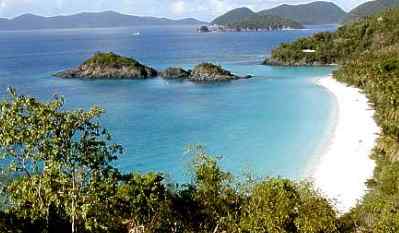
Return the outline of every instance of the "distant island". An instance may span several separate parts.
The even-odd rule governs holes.
[[[98,79],[142,79],[153,78],[159,76],[165,79],[172,79],[187,80],[197,82],[203,82],[226,81],[251,78],[250,74],[242,77],[233,74],[229,71],[225,70],[221,66],[209,63],[203,63],[196,66],[191,70],[185,70],[181,68],[174,67],[168,68],[161,72],[158,71],[148,66],[144,65],[132,58],[124,57],[111,52],[107,53],[96,53],[77,68],[67,70],[54,74],[54,76],[67,79],[76,78],[93,80]]]
[[[93,28],[116,27],[138,26],[155,25],[199,25],[207,23],[191,18],[187,18],[178,20],[174,20],[165,18],[149,17],[144,17],[122,14],[112,11],[104,11],[106,12],[90,13],[81,13],[72,15],[62,16],[46,17],[30,14],[25,14],[15,18],[10,19],[0,18],[0,30],[23,30],[46,29],[57,29],[80,28]]]
[[[290,19],[277,16],[265,15],[260,15],[253,12],[249,9],[244,7],[245,8],[239,8],[228,12],[212,21],[210,26],[206,29],[202,28],[200,30],[201,32],[214,31],[219,31],[223,32],[228,31],[271,31],[289,29],[301,29],[305,27],[302,24]]]
[[[217,31],[268,31],[290,29],[301,29],[308,24],[336,24],[343,20],[347,13],[333,3],[319,1],[306,4],[294,5],[281,5],[277,7],[257,12],[255,12],[246,7],[236,8],[216,18],[211,22],[211,26],[206,29],[204,28],[200,28],[200,32]]]
[[[331,2],[319,1],[304,4],[292,5],[285,4],[272,8],[255,12],[246,7],[237,8],[229,11],[211,21],[210,26],[198,28],[200,32],[219,31],[264,31],[288,29],[296,29],[303,28],[303,25],[339,24],[344,24],[352,22],[377,13],[387,9],[399,6],[399,0],[376,0],[364,3],[355,8],[347,14],[342,8]]]

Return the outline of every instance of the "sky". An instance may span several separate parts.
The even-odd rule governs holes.
[[[65,15],[83,12],[96,12],[108,10],[112,10],[127,14],[143,16],[147,16],[166,17],[175,19],[189,17],[193,17],[202,20],[208,21],[232,9],[245,6],[255,11],[271,8],[283,4],[296,4],[312,2],[308,0],[0,0],[0,17],[9,18],[15,17],[27,13],[31,13],[44,16]],[[338,5],[347,11],[368,0],[330,0]]]

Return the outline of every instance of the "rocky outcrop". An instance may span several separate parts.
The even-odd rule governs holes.
[[[55,76],[63,78],[71,78],[94,79],[144,79],[158,76],[158,72],[154,69],[150,67],[146,66],[131,58],[124,57],[117,55],[113,53],[96,53],[93,57],[89,59],[77,68],[68,70],[55,74]]]
[[[160,71],[160,76],[165,79],[186,79],[190,77],[191,71],[189,70],[187,71],[181,68],[177,67],[170,67],[165,70],[161,72]]]
[[[225,81],[241,79],[250,78],[252,77],[250,75],[243,77],[232,74],[231,72],[224,69],[220,66],[209,63],[203,63],[194,67],[189,78],[189,80],[193,81],[197,81],[201,82],[206,81]]]
[[[283,61],[276,59],[270,58],[266,58],[262,64],[264,65],[277,66],[320,66],[333,65],[331,64],[323,64],[317,61],[307,61],[305,58],[301,60],[296,60],[292,61],[288,60],[289,61]]]
[[[193,70],[185,70],[181,68],[172,67],[165,70],[160,73],[160,76],[165,79],[175,79],[188,80],[196,82],[204,82],[225,81],[236,80],[240,79],[251,78],[250,75],[242,77],[232,74],[231,72],[224,69],[220,66],[209,63],[203,63],[195,66]]]

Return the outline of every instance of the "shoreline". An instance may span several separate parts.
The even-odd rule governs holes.
[[[327,142],[325,147],[321,150],[320,156],[317,156],[316,164],[313,168],[311,176],[316,188],[320,190],[326,197],[334,201],[339,212],[343,213],[348,211],[355,206],[365,193],[367,189],[365,182],[373,176],[375,162],[369,158],[377,140],[380,130],[373,118],[375,112],[369,105],[367,97],[362,93],[360,89],[350,87],[333,79],[332,74],[327,77],[317,80],[317,85],[328,90],[335,97],[337,104],[337,111],[332,134]]]

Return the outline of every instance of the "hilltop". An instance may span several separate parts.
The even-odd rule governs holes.
[[[376,0],[374,1],[370,1],[362,4],[350,11],[346,17],[345,16],[344,22],[349,23],[347,22],[352,22],[360,19],[383,11],[387,9],[387,8],[391,8],[397,6],[399,6],[399,1],[397,0]]]
[[[312,3],[296,5],[289,5],[285,4],[274,8],[265,10],[258,12],[258,14],[263,15],[272,15],[290,19],[298,22],[304,24],[334,24],[339,22],[346,16],[346,12],[344,11],[334,3],[330,2],[317,1]]]
[[[301,28],[303,24],[332,24],[339,23],[346,16],[346,12],[336,5],[334,3],[318,1],[312,3],[296,5],[289,5],[285,4],[277,7],[257,12],[255,12],[248,8],[244,7],[231,10],[213,20],[210,24],[225,25],[234,25],[247,24],[243,21],[262,22],[260,25],[271,24],[277,23],[295,28]]]
[[[72,15],[62,16],[46,17],[30,14],[26,14],[10,19],[0,20],[0,30],[20,30],[43,29],[53,29],[76,28],[90,28],[113,27],[138,26],[149,25],[195,25],[204,24],[204,22],[191,18],[187,18],[179,20],[174,20],[165,18],[149,17],[145,17],[121,14],[113,11],[103,11],[105,12],[89,13],[81,13]]]
[[[243,8],[237,8],[227,12],[224,14],[214,19],[211,23],[212,24],[223,25],[227,25],[229,24],[238,22],[252,16],[256,15],[256,13],[246,7],[241,7]]]
[[[81,65],[77,68],[68,70],[55,74],[55,76],[63,78],[72,78],[95,79],[142,79],[147,78],[154,77],[158,74],[156,70],[150,67],[143,65],[134,59],[120,56],[113,53],[99,53],[94,54],[94,56],[87,60]]]
[[[248,30],[254,31],[261,30],[268,30],[266,31],[274,30],[278,30],[286,28],[290,28],[299,29],[303,28],[303,25],[293,20],[277,16],[265,15],[261,15],[254,12],[248,8],[244,7],[245,8],[240,8],[234,9],[218,17],[210,23],[227,27],[227,30],[231,29],[235,31]]]

